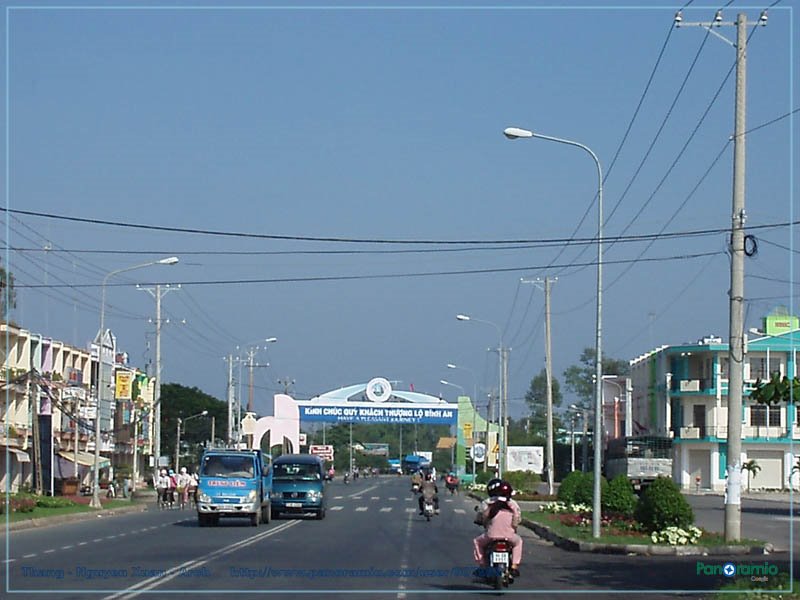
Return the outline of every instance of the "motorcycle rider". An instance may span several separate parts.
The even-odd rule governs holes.
[[[415,471],[411,477],[411,489],[414,490],[414,486],[417,485],[417,491],[420,489],[423,481],[422,475],[420,471]]]
[[[460,482],[457,475],[451,471],[451,472],[446,475],[445,480],[446,487],[452,492],[457,492],[459,487]]]
[[[493,539],[507,539],[512,545],[512,552],[510,573],[514,576],[519,576],[519,566],[522,558],[523,544],[522,538],[515,532],[521,520],[521,511],[519,506],[511,497],[513,490],[509,483],[495,479],[489,482],[486,489],[490,497],[481,504],[481,510],[478,517],[486,529],[484,533],[474,539],[474,558],[480,567],[484,567],[485,549]]]
[[[426,501],[432,501],[434,506],[435,514],[439,514],[438,488],[437,487],[435,481],[430,473],[426,473],[425,478],[421,487],[421,493],[418,499],[419,511],[420,516],[424,514],[423,506]]]

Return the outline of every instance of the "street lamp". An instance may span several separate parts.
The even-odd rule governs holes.
[[[235,403],[236,413],[234,420],[233,384],[229,380],[230,389],[228,400],[228,439],[231,440],[235,439],[237,446],[240,442],[242,433],[241,428],[241,422],[242,418],[241,411],[241,388],[242,376],[241,369],[245,358],[238,355],[237,360],[239,363],[239,379],[238,383],[239,393]],[[255,365],[253,361],[256,353],[262,347],[254,344],[269,343],[274,343],[278,341],[278,337],[270,337],[266,338],[261,338],[236,346],[237,351],[246,346],[249,363],[249,388],[247,412],[253,412],[253,402],[254,384],[253,379],[255,366],[263,366],[261,365]],[[236,435],[233,434],[233,425],[234,421],[236,425]],[[229,379],[232,377],[232,369],[229,372]]]
[[[93,470],[94,474],[93,496],[89,506],[93,508],[101,508],[99,492],[100,437],[101,433],[100,420],[100,411],[103,387],[103,346],[104,340],[106,287],[108,280],[113,276],[125,272],[156,265],[173,265],[179,262],[179,258],[174,256],[162,259],[111,271],[105,276],[102,282],[100,313],[100,329],[98,339],[98,363],[97,396],[95,420],[95,452]]]
[[[192,419],[197,418],[208,415],[208,410],[203,410],[202,412],[188,417],[184,419],[180,417],[177,418],[177,431],[175,463],[175,472],[177,473],[179,469],[180,443],[181,439],[181,428],[182,424]]]
[[[466,393],[464,388],[461,386],[457,384],[452,383],[443,379],[441,381],[440,379],[440,384],[455,387],[461,390],[462,394]]]
[[[597,279],[595,371],[596,380],[595,385],[595,432],[594,455],[594,474],[592,535],[596,538],[600,537],[601,505],[600,488],[601,466],[600,444],[596,434],[601,430],[602,374],[602,263],[603,241],[603,181],[601,165],[597,156],[589,147],[578,142],[540,134],[529,130],[512,127],[504,129],[504,134],[508,139],[530,138],[534,137],[578,147],[587,152],[595,162],[598,179],[598,224],[597,247]]]
[[[500,459],[498,462],[498,476],[501,477],[505,469],[505,462],[507,430],[507,349],[504,347],[501,328],[495,323],[491,321],[476,318],[463,314],[459,314],[455,317],[460,321],[474,321],[491,325],[497,329],[499,344],[498,350],[499,356],[499,392],[500,416],[499,423],[501,424],[500,431],[500,439],[499,443]]]

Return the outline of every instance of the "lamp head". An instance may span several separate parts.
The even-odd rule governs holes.
[[[449,385],[449,382],[445,380],[441,379],[443,380],[440,380],[440,384],[447,385]]]
[[[505,136],[509,139],[528,138],[533,137],[533,132],[528,130],[523,129],[514,127],[508,127],[503,132]]]
[[[203,410],[201,413],[202,416],[204,416],[208,414],[208,410]]]
[[[157,264],[172,265],[173,265],[179,262],[179,258],[175,256],[170,257],[166,258],[157,261]]]
[[[455,317],[460,321],[469,321],[470,319],[469,315],[459,314]]]
[[[276,337],[271,337],[264,340],[264,341],[268,343],[273,343],[278,341],[278,338]]]
[[[451,369],[455,369],[458,367],[455,364],[449,363],[445,366],[448,368]]]

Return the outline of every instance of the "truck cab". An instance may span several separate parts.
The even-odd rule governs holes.
[[[259,450],[219,449],[208,449],[203,455],[200,463],[197,502],[198,526],[218,525],[220,517],[233,517],[248,518],[252,526],[257,526],[260,522],[269,523],[271,516],[270,496],[272,487],[272,478],[270,460]]]

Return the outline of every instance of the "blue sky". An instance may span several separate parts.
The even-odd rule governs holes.
[[[733,47],[698,27],[672,28],[676,5],[549,6],[533,2],[499,8],[450,4],[424,10],[403,4],[278,8],[266,5],[200,10],[201,3],[133,9],[38,8],[28,3],[5,10],[7,96],[6,208],[49,216],[3,213],[5,257],[19,285],[13,318],[27,329],[84,347],[99,327],[100,282],[109,271],[176,254],[182,262],[119,275],[109,287],[106,320],[137,366],[153,359],[154,300],[132,284],[182,283],[182,289],[164,296],[164,378],[224,398],[227,369],[222,357],[260,338],[280,338],[256,359],[272,366],[256,370],[256,405],[263,411],[278,379],[293,379],[298,398],[380,376],[451,398],[459,390],[438,384],[444,378],[472,391],[473,374],[445,369],[452,362],[472,370],[481,395],[496,382],[498,331],[489,324],[458,322],[460,312],[498,324],[510,352],[510,412],[519,415],[531,377],[543,367],[543,294],[519,277],[558,276],[552,295],[554,371],[558,377],[595,339],[596,244],[541,247],[542,241],[596,236],[596,166],[582,150],[543,140],[507,141],[501,131],[513,125],[584,143],[597,154],[605,172],[606,237],[712,230],[718,233],[645,242],[605,243],[604,354],[629,360],[657,345],[692,341],[711,333],[727,338],[729,268],[723,231],[730,226],[733,110]],[[798,134],[796,109],[797,51],[792,42],[794,2],[779,2],[748,42],[747,166],[748,227],[793,221],[792,150]],[[758,255],[746,261],[747,328],[776,306],[792,304],[795,227],[757,229]],[[327,242],[156,231],[147,226],[260,235],[380,240],[384,243]],[[711,20],[718,6],[699,1],[684,10],[684,22]],[[742,11],[754,22],[764,6],[734,2],[723,10],[726,22]],[[396,240],[499,242],[492,244],[397,244]],[[144,226],[122,227],[54,218],[69,217]],[[716,30],[733,40],[734,27]]]

